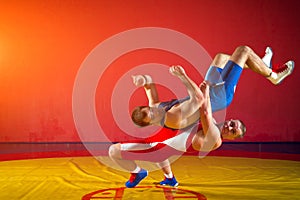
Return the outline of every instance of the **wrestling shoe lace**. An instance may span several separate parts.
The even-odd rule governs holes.
[[[137,173],[131,173],[131,175],[129,179],[129,182],[132,182],[130,183],[134,182],[135,178],[136,180]]]
[[[274,65],[273,67],[273,71],[270,76],[269,79],[272,83],[276,85],[281,83],[284,79],[292,73],[294,68],[294,61],[289,61],[282,65]],[[272,74],[273,73],[275,74]]]
[[[288,69],[287,64],[286,66],[286,62],[285,64],[279,63],[278,64],[274,64],[273,66],[273,70],[272,68],[273,72],[274,72],[278,73],[283,72],[283,71]]]

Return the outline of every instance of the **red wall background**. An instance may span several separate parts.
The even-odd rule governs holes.
[[[99,1],[0,1],[0,142],[76,142],[81,140],[75,127],[72,112],[72,95],[75,78],[82,63],[87,56],[96,46],[109,37],[126,30],[142,27],[161,27],[175,30],[187,35],[201,44],[212,57],[219,52],[232,53],[238,45],[248,45],[257,51],[259,55],[263,55],[266,46],[271,46],[274,51],[274,62],[284,62],[290,59],[294,60],[296,64],[294,73],[279,86],[274,86],[264,78],[249,71],[243,73],[233,102],[227,111],[227,118],[238,117],[246,123],[248,131],[243,141],[300,141],[300,108],[299,71],[300,55],[300,22],[298,17],[300,8],[298,1],[264,0],[247,1],[243,0],[218,0],[212,1],[206,0],[186,0],[143,1],[135,0],[127,1],[117,0],[111,1],[107,0]],[[177,62],[186,64],[184,60],[179,60],[166,52],[152,51],[138,52],[114,63],[115,67],[150,62],[159,62],[170,64]],[[113,125],[107,130],[111,131],[110,140],[117,141],[127,137]],[[110,106],[110,102],[104,102],[97,107],[105,107]],[[139,101],[146,101],[140,94]],[[111,89],[108,81],[107,92]],[[104,116],[108,113],[99,113]]]

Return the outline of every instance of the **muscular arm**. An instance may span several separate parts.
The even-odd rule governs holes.
[[[172,108],[167,114],[166,124],[168,125],[168,120],[172,125],[172,122],[175,126],[179,126],[176,128],[183,128],[195,122],[195,121],[191,122],[187,119],[196,113],[198,113],[198,111],[203,101],[203,96],[197,84],[188,77],[184,70],[181,66],[172,66],[170,69],[170,73],[178,77],[185,86],[190,97],[190,99],[189,100],[184,102],[179,105]]]
[[[145,92],[148,99],[149,105],[151,107],[158,103],[159,103],[159,99],[158,94],[156,87],[154,83],[149,83],[151,84],[145,84],[144,87]]]
[[[206,135],[208,131],[209,127],[214,125],[213,120],[212,114],[212,110],[210,101],[209,90],[209,86],[206,82],[202,82],[200,86],[200,88],[203,93],[204,99],[204,101],[200,109],[199,108],[200,114],[201,122],[203,129],[204,134]]]
[[[133,80],[133,82],[137,87],[143,86],[147,97],[148,99],[148,103],[150,107],[154,106],[155,104],[159,103],[159,99],[158,94],[156,87],[156,86],[153,82],[152,84],[152,80],[151,76],[147,75],[135,75],[137,76],[132,76]]]
[[[200,109],[199,108],[200,113],[200,117],[203,130],[204,138],[205,136],[206,143],[211,144],[210,146],[211,150],[218,148],[221,144],[222,142],[219,128],[217,127],[213,118],[211,105],[210,101],[209,90],[209,86],[205,81],[201,83],[200,88],[202,92],[204,97],[204,101]]]

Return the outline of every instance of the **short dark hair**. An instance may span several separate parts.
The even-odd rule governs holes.
[[[144,127],[150,125],[150,122],[145,122],[144,120],[147,115],[147,113],[142,111],[142,109],[147,107],[149,106],[137,106],[137,108],[136,106],[132,112],[131,118],[133,122],[137,125],[141,127]]]
[[[245,123],[241,120],[239,120],[241,124],[241,128],[242,132],[239,137],[239,138],[243,138],[246,132],[246,128]]]

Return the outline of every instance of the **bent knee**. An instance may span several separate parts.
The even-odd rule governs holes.
[[[237,47],[235,51],[241,53],[246,53],[247,54],[253,50],[248,46],[244,45],[240,45],[242,46]]]
[[[226,61],[229,57],[229,55],[222,53],[217,53],[214,58],[219,60],[223,60],[226,59]]]
[[[228,60],[229,60],[230,56],[226,54],[222,53],[217,53],[219,54],[216,54],[211,64],[211,66],[215,66],[221,68],[223,68]]]
[[[110,146],[108,152],[109,156],[113,158],[121,158],[121,148],[120,144],[114,144]]]
[[[218,61],[219,62],[227,62],[227,61],[230,57],[230,55],[222,53],[217,53],[214,58],[214,60]]]

